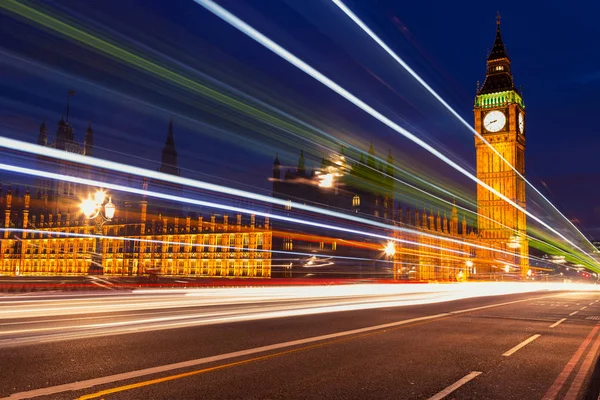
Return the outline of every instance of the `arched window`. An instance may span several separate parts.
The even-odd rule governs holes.
[[[359,207],[360,205],[360,197],[357,195],[355,195],[352,200],[352,206],[355,207]]]

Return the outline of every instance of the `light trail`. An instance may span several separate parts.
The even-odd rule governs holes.
[[[500,152],[496,149],[456,111],[432,88],[400,57],[382,40],[355,14],[340,0],[330,0],[337,6],[385,51],[437,100],[455,117],[477,137],[481,140],[507,165],[552,207],[556,211],[563,217],[588,244],[593,247],[591,242],[567,217],[560,212],[556,206],[552,203],[510,163],[504,158]]]
[[[149,71],[153,70],[151,67],[165,73],[169,71],[159,66],[153,64],[136,56],[126,52],[111,44],[105,42],[100,39],[95,38],[91,40],[88,35],[75,28],[69,27],[68,32],[63,29],[61,32],[70,36],[102,51],[108,52],[113,55],[119,54],[122,59],[127,59],[131,62],[144,67]],[[282,115],[287,118],[308,128],[316,131],[330,139],[354,149],[362,153],[364,153],[354,147],[315,127],[261,101],[251,96],[249,96],[227,85],[225,85],[228,90],[233,90],[236,94],[241,95],[246,99],[250,100]],[[59,22],[51,17],[45,16],[37,11],[29,9],[27,9],[38,17],[36,21],[43,24],[48,25],[47,19],[54,21],[53,29],[59,29],[55,26],[64,26]],[[442,192],[455,196],[454,194],[448,192],[444,189],[429,182],[409,172],[394,166],[397,171],[408,173],[411,177],[427,184]],[[396,181],[420,192],[449,204],[449,202],[396,178],[392,178]],[[242,108],[247,111],[247,107],[236,103],[233,99],[229,99],[225,96],[217,97],[216,100],[228,105],[235,104],[238,109]],[[286,132],[290,132],[294,135],[302,138],[303,136],[296,133],[289,125],[279,121],[278,129],[282,129],[287,128]],[[17,10],[23,6],[19,5],[17,8],[9,7],[13,12],[22,13],[23,10]],[[208,77],[213,83],[217,83],[223,85],[220,81]],[[308,140],[312,143],[318,146],[324,146],[314,140]],[[25,13],[20,15],[32,18],[32,14]],[[206,95],[205,91],[195,88],[196,91]],[[88,38],[88,40],[81,39],[81,35]],[[75,35],[72,31],[78,32],[79,36]],[[193,81],[185,80],[185,82],[195,83]],[[179,65],[190,69],[183,64]],[[378,160],[383,161],[378,157],[374,157]],[[208,91],[214,95],[211,97],[215,97],[214,93]],[[207,78],[203,73],[202,77]],[[129,54],[129,58],[124,56]],[[109,49],[113,49],[112,53]],[[134,60],[139,61],[135,63]]]
[[[192,89],[198,93],[214,97],[225,104],[237,104],[237,108],[241,108],[247,111],[253,109],[225,96],[216,94],[212,91],[186,78],[181,77],[165,68],[148,61],[136,55],[119,48],[110,43],[94,37],[76,28],[71,27],[55,19],[44,14],[15,2],[12,1],[4,5],[6,8],[26,18],[34,20],[39,23],[50,28],[58,31],[74,39],[120,59],[131,63],[151,73],[166,79],[172,80],[187,87],[191,85]],[[261,115],[265,114],[259,111],[253,110]],[[286,127],[290,128],[289,124],[283,123]],[[295,118],[294,122],[299,122]],[[340,143],[339,138],[336,142]],[[420,233],[422,236],[427,234]],[[438,189],[443,191],[442,187]]]
[[[392,121],[388,118],[312,67],[264,35],[254,28],[211,0],[193,0],[197,3],[238,30],[285,60],[343,97],[384,124],[429,152],[459,172],[513,206],[551,231],[587,256],[595,266],[598,262],[591,255],[539,218],[529,212],[506,196],[484,182],[421,139]],[[600,264],[595,267],[600,269]]]
[[[243,251],[247,249],[241,247],[195,243],[175,241],[167,241],[152,239],[145,239],[120,236],[115,236],[92,234],[66,232],[37,229],[9,228],[0,228],[0,232],[14,232],[31,234],[50,235],[54,236],[80,238],[117,240],[144,243],[174,245],[220,249],[229,249]],[[274,250],[252,249],[253,252],[266,253],[278,253],[288,255],[310,256],[325,257],[348,260],[363,261],[369,261],[373,259],[357,257],[342,256],[314,253],[307,253],[292,251]],[[390,262],[385,260],[376,260],[382,262]],[[29,240],[27,239],[18,238],[18,240]],[[199,236],[205,233],[198,233]],[[34,240],[40,240],[38,237]],[[62,254],[67,254],[66,251]]]
[[[444,247],[415,242],[402,239],[349,228],[346,228],[274,214],[206,201],[198,200],[156,192],[82,178],[52,173],[0,163],[0,170],[5,170],[14,173],[18,173],[81,184],[83,185],[101,187],[118,191],[159,198],[172,201],[191,204],[247,214],[253,214],[280,220],[288,222],[328,229],[375,238],[409,244],[415,244],[423,247],[468,255],[468,253],[458,250],[449,249]],[[492,250],[492,248],[460,240],[430,234],[410,229],[387,225],[364,219],[356,218],[359,222],[382,227],[388,230],[394,230],[437,239],[454,243],[483,249]],[[330,211],[315,208],[319,213],[332,215]],[[514,255],[511,251],[504,254]],[[341,217],[347,217],[344,213]]]
[[[260,201],[285,206],[289,205],[288,201],[231,188],[167,174],[91,157],[44,147],[0,136],[0,146],[14,150],[58,159],[129,174],[168,182]],[[246,209],[155,192],[65,175],[0,163],[0,169],[12,172],[99,187],[109,188],[119,191],[160,198],[173,201],[179,201],[202,206],[269,217],[286,221],[358,234],[401,242],[410,243],[401,239],[317,223]],[[303,204],[292,202],[292,207],[320,214],[326,215],[388,230],[403,232],[468,246],[491,250],[489,247],[406,228],[394,226],[367,219]],[[511,251],[504,254],[514,255]]]
[[[152,177],[157,179],[221,193],[244,197],[287,206],[289,202],[271,197],[212,184],[139,168],[95,158],[44,147],[11,139],[0,137],[0,147],[5,147],[20,151],[76,162],[82,161],[86,165],[124,172],[143,177]],[[465,252],[377,234],[313,222],[246,209],[197,200],[113,184],[26,168],[0,163],[0,169],[13,172],[99,187],[109,188],[119,191],[160,198],[173,201],[178,201],[220,209],[258,215],[286,221],[367,236],[409,244],[466,255]],[[321,214],[328,215],[381,228],[394,230],[398,231],[488,250],[492,250],[515,257],[515,252],[504,251],[465,241],[430,234],[416,230],[389,225],[350,215],[292,202],[293,207]]]
[[[112,335],[204,325],[349,311],[439,303],[462,299],[511,294],[564,290],[581,291],[600,291],[598,286],[586,284],[544,283],[516,283],[495,282],[491,283],[470,283],[439,285],[364,284],[327,286],[327,292],[320,286],[298,287],[291,286],[258,288],[157,290],[149,289],[134,290],[132,293],[106,296],[90,296],[83,298],[60,298],[48,299],[46,295],[0,301],[0,347],[5,347],[35,343]],[[78,316],[91,314],[83,318]]]

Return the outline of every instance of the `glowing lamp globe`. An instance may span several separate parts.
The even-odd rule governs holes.
[[[89,218],[95,213],[96,209],[96,203],[90,198],[92,197],[88,197],[87,199],[82,202],[80,206],[81,210],[86,217],[87,218]]]
[[[102,205],[105,199],[105,194],[103,191],[99,190],[94,195],[94,200],[96,204],[101,205]]]
[[[109,199],[108,203],[104,206],[105,214],[106,218],[110,220],[114,217],[115,212],[116,208],[112,202],[111,199],[111,197],[109,197]]]

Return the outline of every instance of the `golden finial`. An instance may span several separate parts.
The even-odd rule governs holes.
[[[497,12],[496,21],[497,25],[500,26],[501,20],[501,16],[499,11]]]

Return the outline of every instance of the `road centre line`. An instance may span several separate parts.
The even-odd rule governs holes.
[[[594,360],[596,360],[598,351],[600,348],[600,335],[598,335],[590,350],[585,358],[566,395],[564,400],[576,400],[579,393],[584,383],[586,377],[590,371],[594,366]],[[600,322],[597,324],[600,325]]]
[[[543,400],[555,400],[556,397],[564,384],[579,361],[583,354],[585,350],[600,328],[600,323],[595,326],[584,340],[578,349],[570,359],[552,385],[548,390],[542,399]]]
[[[467,375],[430,398],[427,400],[440,400],[444,398],[448,395],[456,390],[460,387],[472,380],[483,373],[481,372],[473,371]]]
[[[540,334],[535,334],[511,349],[501,355],[506,357],[510,356],[523,347],[532,342],[541,336]]]
[[[575,311],[571,313],[570,312],[569,316],[572,316],[578,313],[580,311]]]
[[[435,395],[429,398],[428,400],[440,400],[444,398],[448,395],[456,390],[460,387],[472,380],[483,373],[481,372],[473,371],[467,375]]]
[[[568,318],[563,318],[559,320],[553,324],[548,327],[553,328],[559,325],[567,319]]]
[[[587,308],[587,306],[583,306],[583,307],[579,309],[582,310],[583,310]]]
[[[231,359],[265,352],[290,347],[352,335],[390,328],[415,322],[438,319],[445,317],[478,310],[521,303],[548,297],[548,295],[540,297],[524,299],[461,310],[398,321],[390,323],[317,336],[233,352],[154,367],[137,370],[91,379],[15,393],[0,400],[25,399],[41,396],[46,396],[69,391],[76,391],[92,387],[169,371],[192,367],[199,365]]]

